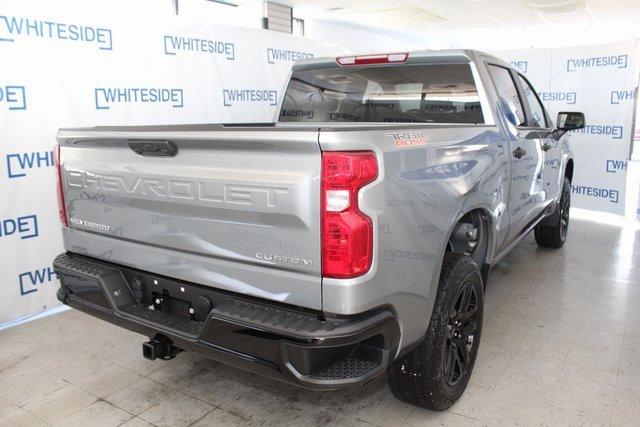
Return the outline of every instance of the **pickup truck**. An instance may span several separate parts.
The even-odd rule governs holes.
[[[57,296],[65,304],[150,338],[142,346],[146,359],[171,359],[180,351],[194,351],[221,362],[310,389],[330,390],[363,384],[385,373],[396,398],[432,410],[445,410],[463,393],[471,374],[479,347],[483,318],[484,290],[491,268],[532,229],[540,247],[561,248],[567,235],[574,163],[565,132],[585,126],[582,112],[560,112],[555,128],[530,81],[509,64],[487,54],[467,49],[308,59],[294,65],[274,123],[173,125],[60,129],[56,148],[59,206],[65,251],[53,261],[61,283]]]

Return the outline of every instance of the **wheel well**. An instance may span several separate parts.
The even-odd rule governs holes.
[[[474,209],[461,217],[454,227],[449,237],[447,243],[446,252],[454,252],[463,253],[472,257],[479,267],[483,268],[486,262],[488,252],[490,232],[489,221],[489,215],[482,209]]]
[[[574,167],[574,163],[572,159],[569,159],[566,166],[565,173],[565,177],[569,179],[570,182],[572,182]]]

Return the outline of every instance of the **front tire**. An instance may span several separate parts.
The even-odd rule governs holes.
[[[558,211],[558,219],[557,224],[553,226],[543,225],[543,223],[537,225],[534,230],[535,239],[538,245],[542,247],[553,248],[561,248],[565,243],[568,231],[569,223],[569,216],[571,192],[571,183],[565,176],[560,200],[557,207]]]
[[[435,303],[426,336],[416,349],[394,362],[388,374],[390,388],[395,397],[405,402],[431,410],[442,411],[451,406],[463,393],[467,385],[476,359],[482,327],[484,297],[483,292],[483,284],[478,266],[474,262],[471,257],[458,253],[446,253],[443,263]]]

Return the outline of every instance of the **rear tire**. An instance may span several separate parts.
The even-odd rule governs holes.
[[[483,291],[483,284],[479,268],[469,256],[458,253],[446,253],[442,266],[437,294],[430,322],[424,339],[413,351],[395,361],[391,367],[388,374],[390,388],[395,397],[410,404],[437,411],[443,411],[452,405],[464,392],[473,369],[479,345],[482,325],[484,296]]]
[[[561,248],[565,243],[568,231],[569,223],[569,217],[571,190],[571,184],[568,178],[565,177],[561,194],[560,200],[557,206],[558,211],[558,220],[555,226],[542,225],[543,223],[537,225],[534,230],[535,239],[538,245],[542,247],[553,248]]]

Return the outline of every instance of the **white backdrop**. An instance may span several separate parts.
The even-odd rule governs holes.
[[[572,206],[580,208],[624,215],[627,169],[633,138],[634,106],[639,75],[638,58],[638,40],[631,40],[613,44],[568,48],[511,50],[493,52],[498,56],[510,62],[527,76],[540,94],[542,100],[554,121],[559,111],[581,111],[585,113],[587,126],[584,130],[573,132],[570,138],[575,157],[575,169],[572,190]]]
[[[0,201],[0,260],[0,326],[59,305],[55,297],[56,279],[51,266],[52,258],[63,250],[56,201],[52,149],[56,130],[61,127],[223,122],[264,122],[272,119],[293,59],[331,53],[314,41],[263,31],[195,21],[167,15],[168,2],[153,0],[112,0],[107,2],[71,0],[0,0]],[[616,45],[554,50],[527,50],[498,53],[523,69],[542,93],[553,116],[558,110],[583,110],[591,126],[587,132],[572,137],[577,157],[574,196],[576,206],[617,213],[623,213],[625,172],[630,140],[632,103],[626,95],[636,87],[638,71],[635,41]],[[611,63],[610,57],[626,57],[626,65]]]
[[[187,21],[169,14],[170,3],[151,0],[97,2],[59,1],[0,1],[0,164],[0,251],[0,326],[58,305],[55,295],[57,284],[51,265],[53,258],[63,250],[57,208],[52,151],[57,128],[79,126],[227,122],[267,122],[272,120],[293,60],[318,55],[319,45],[313,41],[266,31]],[[153,13],[161,7],[164,13]]]

